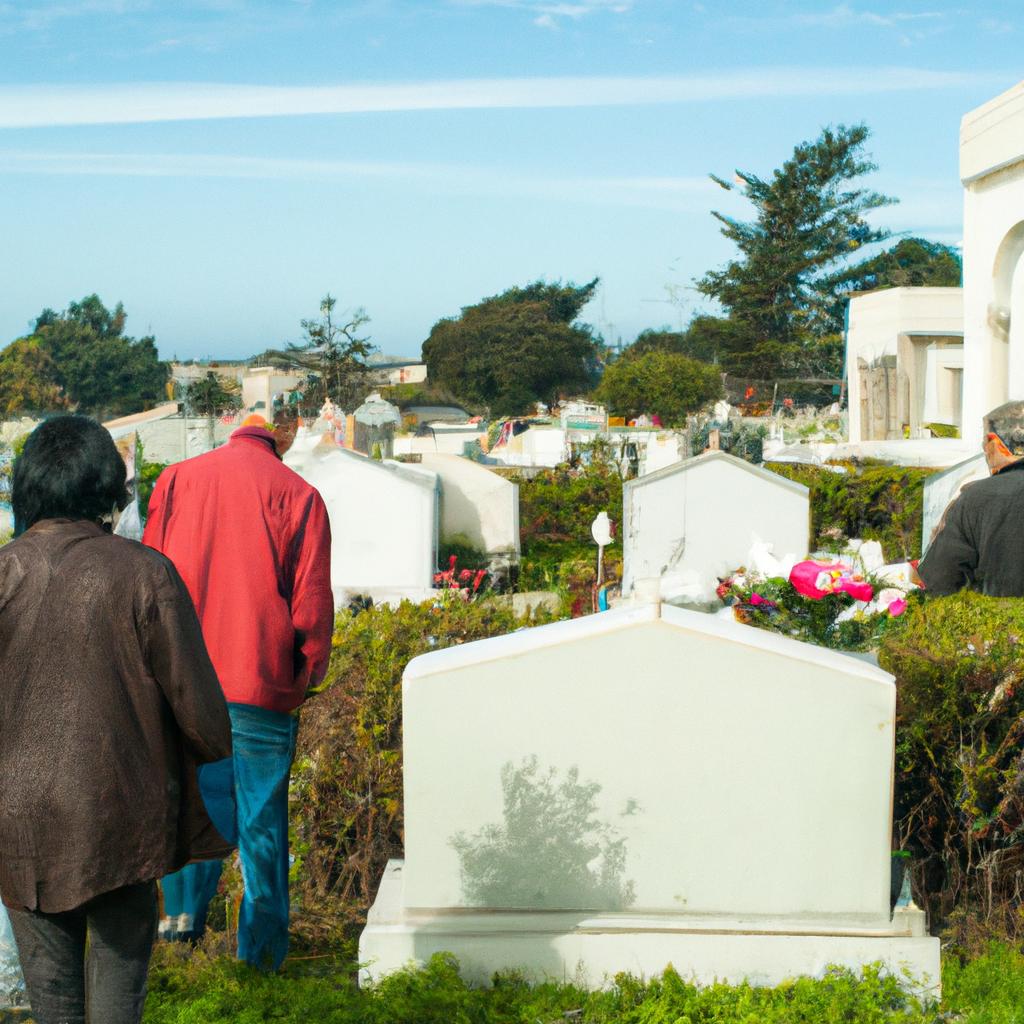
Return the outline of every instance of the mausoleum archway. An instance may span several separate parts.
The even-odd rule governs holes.
[[[990,381],[989,407],[995,407],[1013,397],[1024,396],[1024,260],[1024,221],[1020,221],[1008,231],[997,249],[993,270],[993,285],[992,300],[988,308],[988,328],[992,369]]]

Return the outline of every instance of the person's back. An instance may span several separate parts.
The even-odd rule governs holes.
[[[919,568],[919,573],[929,592],[939,595],[951,594],[967,587],[991,597],[1024,597],[1024,544],[1021,539],[1024,522],[1024,461],[1006,467],[995,475],[968,485],[948,512]]]
[[[258,427],[242,427],[222,448],[169,467],[161,476],[150,502],[144,541],[170,558],[184,579],[195,604],[212,659],[228,701],[286,713],[302,704],[307,687],[324,676],[334,607],[330,586],[329,527],[326,510],[318,493],[278,459],[271,433]]]
[[[984,451],[991,477],[966,486],[946,510],[918,571],[928,590],[937,595],[947,595],[966,588],[994,597],[1024,597],[1024,547],[1021,543],[1021,525],[1024,520],[1024,401],[1011,401],[988,413],[984,421]]]
[[[287,794],[298,724],[295,713],[311,687],[325,676],[330,652],[334,610],[330,579],[330,531],[326,508],[320,494],[280,461],[298,424],[285,410],[274,432],[259,426],[242,426],[222,448],[171,467],[160,476],[150,503],[144,541],[170,557],[183,577],[195,603],[209,650],[228,701],[234,751],[231,761],[206,769],[201,783],[209,806],[231,809],[246,883],[238,929],[238,955],[256,965],[280,966],[288,947],[288,853]],[[166,937],[191,940],[200,936],[219,875],[219,866],[191,866],[164,880],[165,917],[160,926]]]
[[[42,1024],[86,1019],[84,969],[88,966],[90,1019],[132,1024],[141,1019],[147,966],[156,928],[158,878],[197,857],[223,857],[232,847],[214,828],[200,798],[196,767],[231,755],[229,715],[186,588],[170,561],[134,542],[111,536],[100,520],[125,503],[125,467],[107,430],[82,416],[56,416],[35,429],[14,467],[12,502],[20,536],[0,550],[0,895],[9,911],[35,1019]]]

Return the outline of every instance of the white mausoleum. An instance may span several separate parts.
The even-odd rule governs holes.
[[[964,323],[966,360],[964,386],[964,438],[980,447],[983,415],[1008,400],[1024,398],[1024,273],[1021,258],[1024,253],[1024,81],[963,117],[960,128],[960,171],[964,189]]]
[[[963,292],[961,288],[907,287],[883,289],[851,297],[847,334],[846,370],[848,383],[849,437],[854,442],[930,437],[924,425],[931,423],[962,426],[962,381],[964,370]]]

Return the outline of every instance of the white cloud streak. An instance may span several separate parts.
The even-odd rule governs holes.
[[[938,21],[945,19],[945,13],[936,11],[916,12],[888,11],[881,13],[865,9],[857,9],[846,3],[842,3],[825,12],[797,15],[792,18],[795,23],[833,28],[840,28],[863,24],[889,28],[906,25],[913,22]]]
[[[299,87],[192,83],[139,83],[92,86],[0,86],[0,128],[117,124],[431,110],[474,110],[635,106],[791,97],[883,94],[994,84],[1003,79],[990,73],[898,68],[830,68],[818,70],[780,68],[691,76],[491,79],[430,82]]]
[[[722,193],[707,177],[566,177],[520,174],[501,169],[452,164],[317,160],[193,154],[77,153],[0,151],[0,174],[166,178],[220,178],[281,181],[391,182],[440,194],[493,196],[654,208],[681,212],[708,209]]]

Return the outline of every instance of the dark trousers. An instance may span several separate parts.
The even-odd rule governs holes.
[[[104,1024],[139,1024],[145,1003],[148,966],[157,931],[158,901],[155,881],[120,888],[101,895],[71,911],[50,914],[37,911],[8,910],[18,950],[34,1021],[38,1024]]]

